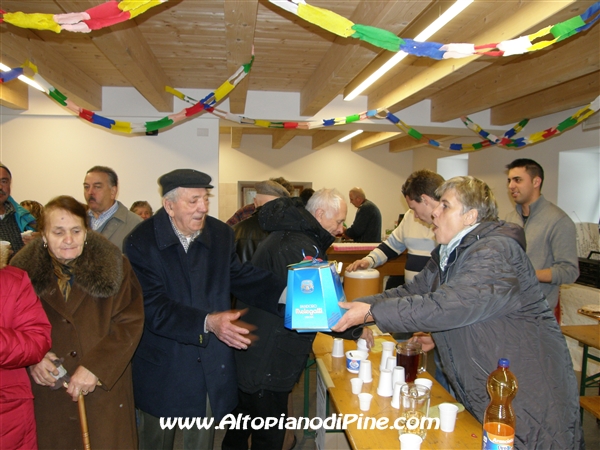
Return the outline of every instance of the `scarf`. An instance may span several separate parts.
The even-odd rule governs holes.
[[[68,265],[62,263],[57,260],[51,252],[49,252],[52,262],[54,273],[57,278],[59,288],[64,297],[66,302],[70,293],[73,279],[72,271],[72,267],[76,260],[71,261]]]

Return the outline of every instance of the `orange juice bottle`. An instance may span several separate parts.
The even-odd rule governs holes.
[[[513,373],[509,370],[510,363],[508,359],[503,358],[498,361],[498,368],[489,375],[487,383],[487,389],[491,399],[484,415],[482,449],[485,450],[509,450],[513,449],[516,424],[516,417],[511,403],[517,392],[518,388],[517,380]]]

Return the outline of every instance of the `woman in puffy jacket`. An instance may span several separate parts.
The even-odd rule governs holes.
[[[0,270],[0,449],[37,449],[36,424],[34,416],[33,397],[30,381],[25,367],[39,363],[51,346],[51,327],[40,301],[34,291],[28,276],[24,271],[13,267],[6,267]]]
[[[497,220],[497,205],[491,189],[482,181],[472,177],[457,177],[447,181],[438,189],[440,204],[433,212],[434,233],[439,244],[426,266],[410,283],[375,296],[358,299],[344,306],[349,310],[333,329],[340,332],[348,326],[374,320],[382,331],[416,332],[423,331],[432,335],[417,336],[425,351],[438,347],[444,371],[459,401],[481,422],[489,400],[486,383],[489,373],[496,369],[499,358],[509,358],[511,370],[518,380],[519,390],[513,403],[516,415],[515,448],[526,450],[576,449],[584,446],[579,414],[579,401],[577,384],[565,340],[538,283],[534,269],[525,252],[525,234],[520,226]]]

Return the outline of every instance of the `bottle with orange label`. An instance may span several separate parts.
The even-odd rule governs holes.
[[[513,450],[516,424],[516,417],[511,403],[517,393],[518,387],[517,380],[513,373],[509,370],[510,363],[508,359],[503,358],[498,361],[498,368],[489,375],[487,383],[487,389],[491,399],[484,415],[482,450]]]

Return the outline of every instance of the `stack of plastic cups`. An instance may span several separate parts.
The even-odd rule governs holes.
[[[380,366],[380,370],[386,369],[388,358],[395,356],[393,355],[395,344],[392,342],[387,341],[382,343],[383,350],[382,352]]]

